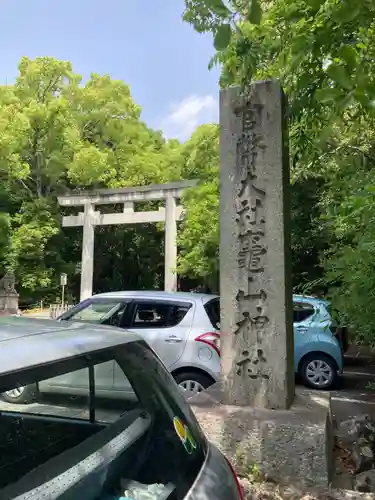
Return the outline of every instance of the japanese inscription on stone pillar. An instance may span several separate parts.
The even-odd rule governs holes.
[[[281,88],[276,82],[265,81],[253,84],[248,95],[243,95],[237,87],[222,91],[221,99],[221,245],[220,249],[221,287],[222,369],[227,402],[242,405],[247,404],[270,408],[287,408],[293,397],[293,337],[291,319],[290,257],[289,216],[286,199],[289,181],[288,154],[285,144],[284,106]]]

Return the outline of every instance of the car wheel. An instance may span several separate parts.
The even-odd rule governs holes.
[[[2,393],[2,399],[10,403],[19,404],[27,404],[35,401],[37,396],[37,387],[34,383],[33,385],[23,386],[19,386],[11,390]]]
[[[327,390],[333,387],[337,383],[338,377],[336,362],[330,357],[320,353],[313,353],[303,358],[300,368],[300,375],[303,383],[308,387],[320,390]]]
[[[174,376],[177,383],[185,394],[187,398],[194,396],[198,394],[206,389],[215,382],[207,375],[195,372],[183,372]]]

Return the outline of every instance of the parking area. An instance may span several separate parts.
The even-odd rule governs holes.
[[[373,381],[375,386],[375,363],[364,363],[360,361],[356,364],[350,363],[345,370],[340,388],[331,392],[333,417],[338,423],[355,415],[368,414],[375,419],[375,391],[369,388],[369,383]],[[88,401],[81,398],[69,398],[56,395],[44,395],[37,403],[25,404],[11,404],[0,399],[0,411],[23,412],[45,415],[51,415],[64,417],[89,419]],[[105,422],[110,422],[116,420],[120,414],[127,410],[122,403],[104,399],[97,399],[96,419]]]
[[[332,392],[332,409],[333,417],[338,423],[356,415],[369,414],[375,421],[375,391],[371,389],[369,384],[373,382],[375,388],[375,362],[373,361],[360,359],[347,361],[340,388]]]

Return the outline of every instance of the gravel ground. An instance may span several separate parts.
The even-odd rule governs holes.
[[[252,483],[247,480],[242,480],[241,482],[246,495],[246,500],[375,500],[375,495],[370,493],[361,493],[348,490],[329,489],[313,490],[304,490],[297,487],[288,485],[282,486],[271,483]]]

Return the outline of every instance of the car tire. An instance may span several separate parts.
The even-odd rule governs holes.
[[[304,357],[300,365],[299,374],[304,385],[310,388],[318,390],[329,390],[336,386],[338,381],[338,370],[336,362],[330,356],[320,353],[312,353]]]
[[[195,371],[189,372],[180,372],[174,376],[175,380],[185,393],[188,393],[187,397],[191,397],[196,395],[209,387],[214,383],[213,379],[209,376]]]
[[[31,384],[33,385],[24,386],[5,392],[1,395],[2,399],[9,403],[18,404],[28,404],[36,401],[37,397],[37,384]]]

